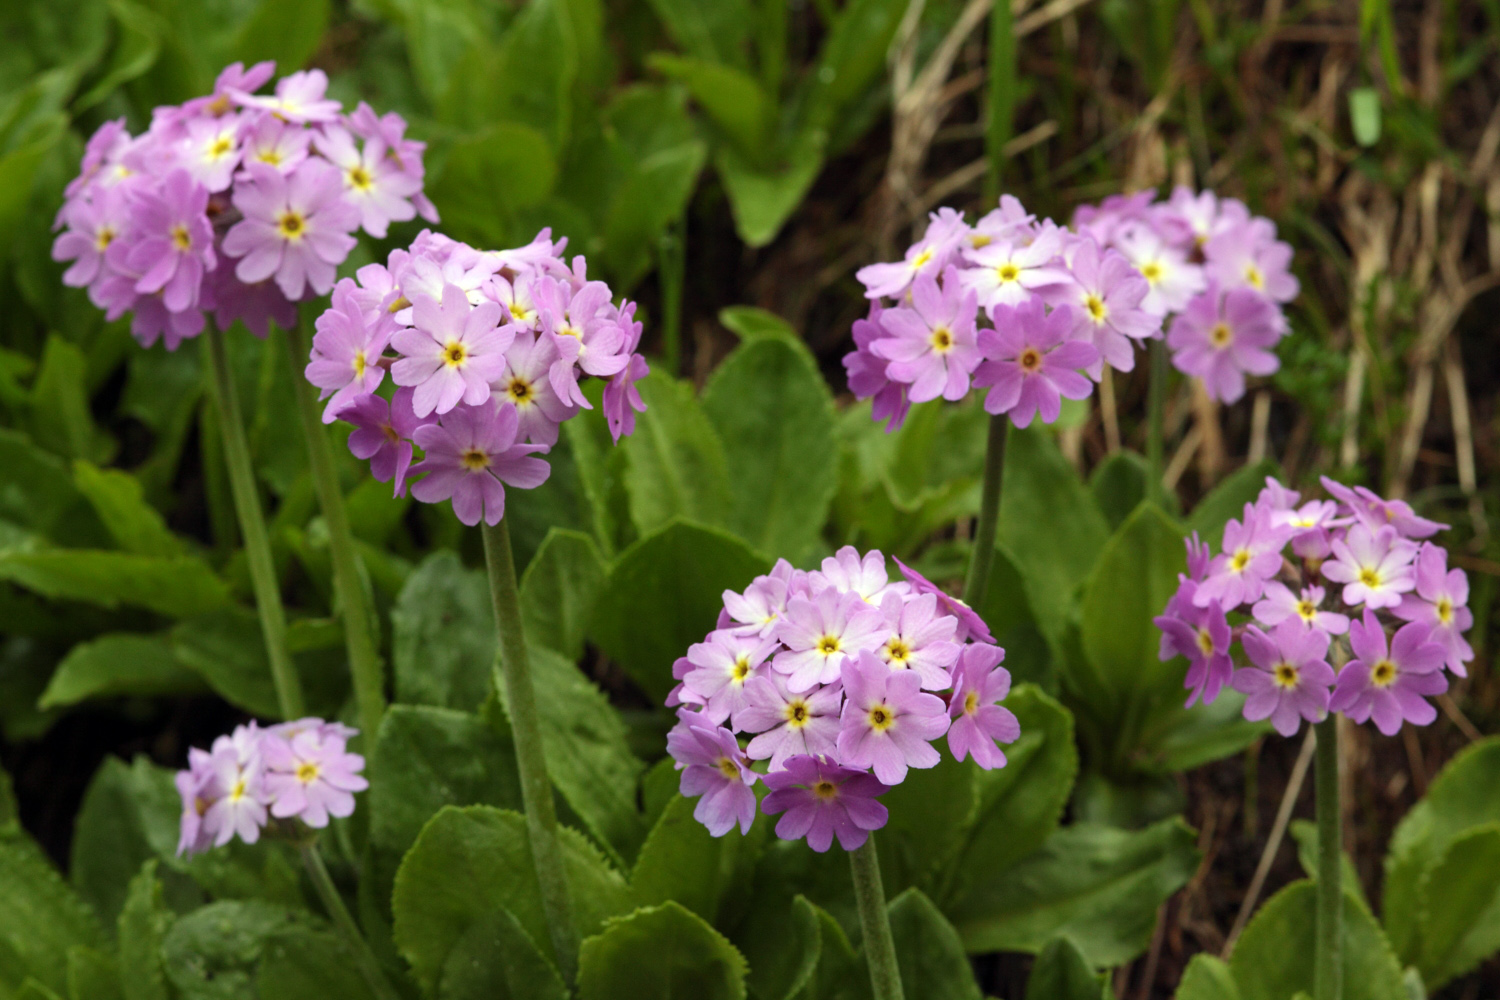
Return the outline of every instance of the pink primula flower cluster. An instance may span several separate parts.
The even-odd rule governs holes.
[[[903,579],[891,579],[884,555],[845,547],[812,572],[796,570],[783,559],[741,593],[726,591],[718,627],[673,665],[679,683],[667,700],[680,719],[667,740],[685,795],[701,797],[694,815],[717,837],[738,825],[747,832],[756,813],[755,783],[763,780],[769,791],[760,805],[763,813],[781,816],[775,831],[784,839],[805,839],[815,851],[827,851],[835,837],[849,851],[886,823],[887,809],[876,799],[906,777],[909,769],[934,767],[941,757],[934,744],[945,735],[951,754],[989,769],[1006,765],[1000,745],[1019,738],[1016,716],[999,704],[1010,692],[1010,674],[999,665],[1005,655],[974,612],[898,561]]]
[[[178,854],[192,854],[227,845],[237,834],[246,844],[255,844],[270,820],[297,820],[313,828],[327,827],[330,817],[348,817],[355,808],[354,794],[369,787],[362,773],[365,758],[347,751],[347,742],[358,732],[346,726],[312,717],[264,728],[252,723],[237,727],[232,734],[218,737],[208,752],[194,747],[189,752],[189,768],[177,773],[175,781],[182,803]]]
[[[1349,488],[1324,477],[1323,486],[1334,499],[1299,504],[1300,496],[1270,478],[1257,500],[1224,527],[1222,551],[1216,556],[1194,536],[1188,543],[1188,570],[1157,624],[1161,631],[1160,659],[1187,658],[1188,703],[1213,701],[1226,685],[1245,694],[1244,715],[1251,720],[1269,719],[1282,735],[1295,735],[1303,720],[1319,722],[1331,711],[1341,712],[1358,723],[1372,719],[1383,734],[1395,734],[1405,720],[1422,726],[1435,720],[1436,711],[1426,698],[1447,691],[1445,669],[1462,678],[1474,653],[1463,634],[1473,625],[1465,573],[1447,566],[1447,550],[1427,540],[1446,526],[1419,516],[1404,501],[1388,501],[1362,487]],[[1231,647],[1238,638],[1248,664],[1236,670]],[[1333,657],[1333,645],[1347,642],[1347,656]],[[1336,674],[1330,659],[1344,664]]]
[[[71,262],[63,281],[84,288],[110,320],[132,313],[132,332],[144,347],[163,339],[169,350],[201,332],[209,312],[222,329],[238,319],[263,337],[272,321],[286,327],[296,320],[295,301],[328,293],[360,230],[384,238],[391,222],[439,218],[423,193],[425,144],[405,138],[406,123],[395,113],[380,118],[363,102],[350,114],[324,95],[329,81],[321,69],[297,72],[278,80],[272,94],[256,93],[274,76],[274,63],[263,62],[246,69],[238,62],[221,72],[212,95],[157,110],[147,131],[132,137],[119,119],[101,126],[87,144],[79,175],[67,188],[52,257]]]
[[[566,240],[553,241],[544,229],[531,244],[510,250],[482,251],[425,230],[408,249],[392,251],[386,264],[369,264],[334,286],[331,307],[318,319],[306,376],[326,399],[324,422],[341,419],[355,426],[348,445],[355,456],[370,461],[374,478],[429,504],[449,501],[463,524],[497,524],[505,512],[505,486],[532,489],[547,480],[550,466],[539,456],[557,442],[561,423],[591,404],[579,382],[588,375],[606,379],[601,406],[615,440],[631,432],[643,404],[635,383],[650,370],[637,350],[642,332],[634,303],[615,304],[607,284],[587,278],[585,259],[562,260]],[[394,391],[378,395],[388,372]]]

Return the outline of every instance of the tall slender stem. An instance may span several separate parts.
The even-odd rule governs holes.
[[[1168,373],[1168,358],[1165,340],[1156,338],[1150,342],[1149,351],[1150,362],[1148,396],[1148,427],[1147,448],[1148,472],[1147,496],[1161,506],[1164,496],[1164,410]]]
[[[497,525],[483,527],[483,541],[501,650],[501,674],[510,718],[530,842],[543,908],[559,967],[567,983],[576,978],[578,941],[558,833],[553,794],[546,764],[538,712],[525,641],[511,544],[505,519]]]
[[[991,416],[988,431],[980,511],[975,534],[973,550],[963,595],[964,601],[978,612],[983,605],[986,597],[993,560],[999,516],[1007,436],[1010,422],[1005,414]]]
[[[862,846],[849,853],[854,888],[863,937],[864,949],[872,983],[874,1000],[904,1000],[904,993],[889,920],[874,838],[872,833]]]
[[[1341,1000],[1343,963],[1343,910],[1341,829],[1339,715],[1331,713],[1324,721],[1317,724],[1315,776],[1316,814],[1318,836],[1317,909],[1314,993],[1315,1000]]]
[[[305,868],[330,918],[347,938],[352,948],[361,974],[378,1000],[400,1000],[400,996],[387,979],[377,959],[346,906],[330,875],[314,842],[301,845],[301,853]]]
[[[286,620],[240,408],[229,367],[223,334],[214,323],[208,323],[206,335],[214,393],[224,445],[224,456],[241,531],[268,658],[281,713],[285,719],[295,719],[304,714],[304,701],[300,682],[286,644]]]
[[[378,649],[375,617],[371,610],[362,571],[329,443],[314,394],[301,369],[309,353],[305,328],[300,323],[287,331],[290,363],[299,419],[308,447],[311,473],[327,528],[335,592],[342,622],[358,711],[366,748],[372,747],[385,711],[384,672]]]

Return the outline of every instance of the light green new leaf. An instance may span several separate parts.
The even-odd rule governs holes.
[[[38,704],[43,709],[65,707],[92,699],[125,696],[150,696],[198,693],[205,690],[204,678],[179,662],[168,636],[162,634],[112,633],[74,646],[59,664]]]
[[[1174,1000],[1240,1000],[1239,993],[1228,964],[1217,957],[1204,953],[1194,955],[1183,975]]]
[[[579,25],[574,23],[574,4],[561,0],[533,0],[519,10],[498,39],[480,36],[458,60],[442,99],[437,102],[438,118],[451,125],[473,129],[496,123],[502,128],[513,124],[535,131],[555,153],[566,149],[571,128],[572,106],[570,99],[580,69]]]
[[[129,473],[113,469],[103,470],[83,460],[74,462],[73,477],[76,486],[92,505],[103,523],[122,550],[141,555],[167,558],[184,555],[184,547],[181,541],[167,526],[160,513],[146,502],[141,482]]]
[[[700,917],[670,901],[655,907],[642,909],[608,922],[599,934],[584,939],[579,956],[578,1000],[674,1000],[683,996],[697,1000],[741,1000],[745,995],[746,962],[734,946]]]
[[[721,901],[736,875],[736,869],[752,865],[766,834],[766,824],[756,824],[749,835],[741,835],[737,827],[721,837],[713,837],[694,816],[697,800],[675,795],[658,820],[640,850],[631,879],[634,900],[637,906],[650,906],[674,900],[711,923],[717,923]]]
[[[906,995],[931,1000],[980,1000],[981,994],[958,934],[927,896],[914,887],[902,893],[889,903],[888,915],[897,958]]]
[[[983,893],[970,893],[961,906],[947,908],[970,953],[1001,950],[1038,952],[1059,933],[1071,937],[1094,967],[1126,963],[1146,949],[1153,930],[1159,905],[1189,880],[1199,861],[1193,831],[1175,817],[1137,831],[1088,824],[1073,824],[1051,835],[1043,848],[986,885]]]
[[[118,961],[124,1000],[171,1000],[161,956],[161,947],[174,919],[163,900],[162,886],[157,877],[157,862],[152,860],[145,863],[129,885],[125,901],[118,919]]]
[[[750,74],[732,66],[700,59],[655,52],[647,61],[651,68],[682,84],[707,116],[736,147],[739,153],[752,163],[764,163],[775,113],[773,101]]]
[[[754,547],[795,561],[818,541],[837,482],[833,398],[806,349],[797,350],[778,340],[766,339],[742,345],[719,365],[703,392],[702,406],[721,438],[731,475],[733,498],[730,526]]]
[[[1065,936],[1055,938],[1038,954],[1027,982],[1026,1000],[1109,1000],[1114,996],[1104,977],[1096,974],[1074,942]]]
[[[728,145],[721,146],[716,154],[715,165],[728,193],[738,235],[751,247],[760,247],[770,243],[811,187],[823,165],[827,134],[823,129],[808,129],[795,136],[787,146],[779,163],[763,169]]]
[[[248,1000],[257,996],[254,985],[261,956],[270,940],[284,934],[307,933],[321,925],[309,913],[257,900],[214,902],[177,919],[167,932],[160,949],[166,974],[182,1000]]]
[[[1474,829],[1455,840],[1424,876],[1421,886],[1421,907],[1418,917],[1418,935],[1422,955],[1417,964],[1428,990],[1434,992],[1453,979],[1466,973],[1500,949],[1500,823]]]
[[[228,586],[201,560],[191,557],[164,558],[109,551],[47,549],[43,550],[0,552],[0,577],[50,598],[78,600],[111,608],[124,604],[142,607],[169,617],[185,618],[223,608],[229,601]]]
[[[490,669],[495,659],[497,638],[487,581],[482,571],[465,569],[455,552],[441,551],[429,555],[409,576],[391,612],[396,698],[400,702],[429,704],[469,711],[477,709],[490,689]]]
[[[429,194],[445,220],[445,228],[455,236],[482,245],[508,245],[530,236],[520,236],[515,217],[518,210],[541,203],[553,190],[557,172],[555,154],[547,138],[535,128],[515,121],[498,121],[473,137],[456,142],[451,148],[440,172],[428,188]]]
[[[81,349],[57,334],[51,334],[47,339],[37,375],[32,387],[32,433],[37,442],[55,452],[73,458],[97,458],[101,449],[101,442],[90,412],[86,376],[87,363]]]
[[[523,574],[520,585],[521,608],[525,632],[529,642],[549,648],[574,661],[582,657],[586,626],[606,573],[606,568],[592,539],[583,533],[566,529],[552,528]]]
[[[723,589],[743,590],[756,575],[768,571],[770,563],[726,532],[677,521],[635,543],[615,561],[595,609],[591,632],[596,643],[656,700],[664,699],[673,685],[672,663],[713,629],[721,606]]]
[[[655,372],[637,384],[647,408],[638,418],[636,433],[619,445],[627,455],[628,465],[625,478],[633,523],[641,534],[649,534],[677,516],[713,526],[728,527],[733,503],[724,446],[694,395],[690,384]]]
[[[66,992],[67,954],[74,945],[101,948],[104,936],[93,913],[65,883],[39,849],[28,837],[15,836],[0,840],[0,926],[0,953],[8,949],[20,963],[22,970],[56,992]]]
[[[681,48],[699,59],[737,66],[745,66],[746,58],[745,46],[752,21],[752,10],[747,0],[650,0],[650,5],[674,42]]]
[[[567,1000],[568,991],[560,975],[512,914],[502,909],[485,915],[474,922],[453,949],[444,968],[437,995],[442,1000]]]

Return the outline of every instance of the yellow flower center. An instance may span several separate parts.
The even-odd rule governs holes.
[[[352,363],[354,374],[356,379],[362,379],[366,372],[368,365],[365,351],[361,349],[355,353]]]
[[[295,773],[298,780],[304,784],[310,783],[318,777],[320,772],[318,765],[314,762],[306,761],[299,764]]]
[[[718,760],[718,768],[723,776],[727,779],[734,779],[738,777],[738,768],[734,762],[725,755]]]
[[[831,635],[825,635],[817,641],[816,648],[819,653],[825,656],[829,656],[840,651],[841,645],[839,638]]]
[[[1230,563],[1230,567],[1233,572],[1239,573],[1243,572],[1251,560],[1251,553],[1246,549],[1243,548],[1236,551],[1232,557]]]
[[[1371,682],[1378,688],[1389,688],[1395,681],[1398,674],[1397,666],[1390,659],[1380,659],[1370,669]]]
[[[1448,597],[1443,597],[1436,603],[1436,612],[1441,623],[1446,625],[1451,623],[1454,609],[1452,601]]]
[[[1245,273],[1245,279],[1251,286],[1258,290],[1264,289],[1264,278],[1262,273],[1257,266],[1252,264],[1246,266]]]
[[[525,320],[530,316],[530,311],[524,306],[517,302],[512,302],[508,308],[510,313],[514,319],[521,320]]]
[[[895,724],[895,714],[883,703],[870,708],[868,716],[870,727],[877,732],[883,732]]]
[[[467,357],[467,348],[462,342],[455,340],[450,340],[443,350],[443,357],[444,363],[451,367],[457,367],[463,364]]]
[[[207,155],[210,160],[215,160],[221,158],[229,153],[233,147],[233,142],[231,138],[224,135],[220,135],[211,142],[207,150]]]
[[[888,659],[903,667],[905,666],[905,662],[912,652],[910,648],[900,637],[892,637],[887,643],[885,649]]]
[[[924,249],[911,261],[911,266],[913,270],[920,269],[932,260],[935,255],[935,251],[930,247]]]
[[[519,376],[514,376],[507,384],[505,390],[506,396],[518,406],[526,405],[534,400],[534,390],[530,382]]]
[[[1215,648],[1214,640],[1206,628],[1199,627],[1197,638],[1198,644],[1201,651],[1204,655],[1209,655],[1213,653]]]
[[[1084,304],[1088,313],[1096,324],[1103,322],[1107,315],[1107,308],[1102,298],[1096,294],[1091,293],[1085,296]]]
[[[1295,688],[1298,684],[1300,672],[1296,666],[1283,661],[1276,664],[1273,670],[1273,680],[1277,687],[1287,690]]]
[[[1210,330],[1209,337],[1214,346],[1218,348],[1225,348],[1233,339],[1233,334],[1228,324],[1221,322],[1214,325]]]
[[[1312,622],[1316,616],[1317,610],[1314,604],[1310,600],[1304,599],[1298,602],[1296,610],[1298,615],[1306,622]]]
[[[357,165],[347,170],[347,176],[350,187],[361,190],[367,190],[373,185],[373,179],[369,172],[361,165]]]
[[[277,229],[284,238],[291,240],[298,240],[305,234],[306,222],[303,216],[296,212],[288,211],[280,216],[277,222]]]
[[[977,232],[971,234],[969,238],[971,246],[975,249],[983,248],[993,242],[990,236]]]
[[[479,471],[489,467],[490,461],[488,454],[478,449],[472,448],[463,452],[461,459],[462,465],[472,471]]]
[[[170,235],[174,247],[181,252],[185,252],[191,249],[192,242],[191,237],[186,227],[182,224],[178,224],[172,228]]]
[[[796,699],[786,704],[784,711],[784,715],[789,725],[799,729],[807,724],[810,714],[805,702],[801,699]]]
[[[824,779],[815,783],[811,789],[818,798],[825,800],[830,800],[837,797],[838,793],[838,789],[836,785],[830,781]]]
[[[256,158],[259,161],[274,166],[279,165],[283,159],[279,151],[274,147],[268,147],[257,153]]]
[[[113,241],[116,235],[115,231],[111,228],[107,226],[100,228],[96,235],[96,249],[102,253]]]
[[[1359,577],[1359,582],[1366,586],[1373,589],[1379,587],[1381,580],[1380,575],[1376,569],[1366,567],[1360,570]]]
[[[1022,370],[1028,373],[1033,373],[1039,370],[1042,364],[1042,354],[1033,347],[1028,347],[1023,350],[1018,359],[1018,363]]]
[[[1153,261],[1142,265],[1139,269],[1140,273],[1149,283],[1154,284],[1158,282],[1163,276],[1163,270],[1160,264]]]
[[[748,659],[745,655],[741,655],[736,660],[732,670],[732,678],[735,683],[742,684],[750,673],[751,669]]]
[[[231,801],[238,801],[244,797],[247,789],[245,780],[240,777],[229,791],[229,797]]]
[[[966,694],[964,704],[964,712],[969,715],[975,714],[979,705],[979,692],[971,690]]]
[[[388,308],[388,312],[393,314],[412,305],[409,299],[404,296],[400,296],[392,302]]]
[[[1002,283],[1010,283],[1018,280],[1020,270],[1014,263],[1007,263],[996,267],[996,273],[998,280]]]
[[[954,340],[950,330],[945,326],[939,326],[931,332],[929,339],[933,349],[939,353],[945,353],[952,349]]]

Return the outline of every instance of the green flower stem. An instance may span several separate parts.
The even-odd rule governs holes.
[[[268,535],[261,506],[242,416],[229,367],[223,333],[212,323],[207,323],[206,338],[212,376],[211,382],[224,444],[224,457],[246,552],[247,561],[280,710],[285,719],[296,719],[304,715],[304,701],[300,682],[286,644],[286,621]]]
[[[1148,473],[1147,496],[1161,506],[1164,498],[1164,409],[1168,375],[1168,355],[1164,339],[1155,339],[1150,342],[1149,351],[1150,361],[1148,399],[1148,426],[1147,449]]]
[[[562,856],[552,790],[543,749],[540,722],[526,648],[513,555],[506,521],[502,519],[497,526],[483,526],[483,541],[501,650],[501,675],[510,718],[530,842],[543,908],[559,968],[568,983],[575,981],[577,970],[578,939]]]
[[[299,324],[287,331],[290,363],[299,419],[307,442],[311,472],[327,529],[335,592],[342,621],[360,722],[367,748],[372,748],[385,710],[384,673],[376,638],[376,623],[367,596],[362,569],[354,541],[325,426],[321,419],[320,407],[302,369],[309,352],[305,327]]]
[[[990,416],[980,510],[968,574],[964,585],[963,600],[978,613],[985,602],[994,554],[999,515],[1007,437],[1010,421],[1005,414]]]
[[[894,947],[874,838],[872,833],[862,846],[849,853],[853,881],[866,956],[875,1000],[904,1000],[904,991]]]
[[[378,1000],[401,1000],[400,995],[389,982],[334,884],[315,843],[305,843],[300,849],[305,868],[329,916],[349,941],[361,974]]]
[[[1339,715],[1330,713],[1326,719],[1316,725],[1315,789],[1318,840],[1317,903],[1314,1000],[1341,1000],[1343,963],[1343,913],[1342,886]]]

